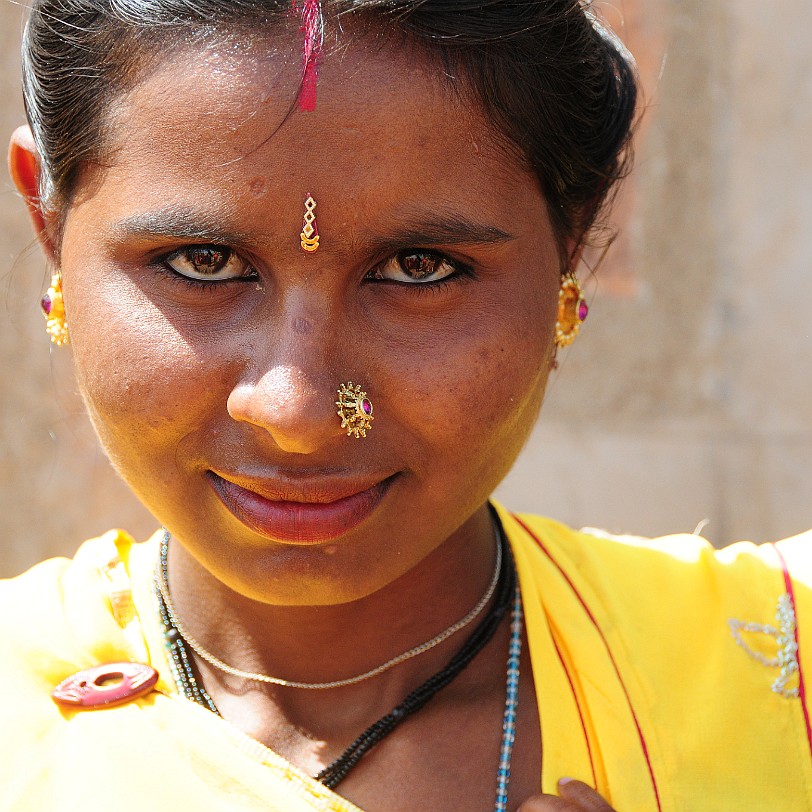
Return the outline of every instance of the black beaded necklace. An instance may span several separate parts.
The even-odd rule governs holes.
[[[492,638],[511,605],[516,586],[516,572],[511,553],[498,519],[497,526],[502,553],[502,565],[495,598],[491,608],[446,666],[405,697],[394,709],[363,731],[342,754],[313,778],[333,790],[372,748],[379,743],[402,722],[420,709],[438,692],[453,681],[473,660]],[[205,688],[186,642],[174,623],[159,589],[156,572],[156,598],[171,669],[179,692],[186,698],[219,715],[219,711]],[[159,565],[161,569],[160,577],[167,583],[167,563],[168,543],[165,537],[162,542]]]

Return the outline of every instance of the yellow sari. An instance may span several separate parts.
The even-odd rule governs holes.
[[[812,534],[762,547],[742,543],[718,552],[693,535],[650,541],[573,531],[547,519],[514,516],[498,509],[518,567],[542,730],[543,763],[540,787],[552,794],[559,776],[577,777],[595,786],[619,812],[812,811],[812,745],[807,688],[812,670]],[[117,810],[170,809],[358,812],[357,808],[227,722],[177,694],[165,655],[152,588],[158,537],[137,545],[123,532],[114,531],[84,544],[73,560],[53,559],[0,586],[0,810]],[[117,708],[91,711],[61,710],[49,697],[54,686],[72,673],[98,664],[127,660],[150,663],[161,673],[155,692]]]

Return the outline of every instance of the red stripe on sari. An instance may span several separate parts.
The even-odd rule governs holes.
[[[798,616],[793,584],[786,561],[777,546],[772,545],[781,564],[785,587],[790,600],[795,621],[795,629],[794,633],[797,650],[796,654],[798,666],[798,673],[799,683],[798,694],[802,707],[810,753],[812,756],[812,726],[808,706],[801,656]]]
[[[579,717],[584,735],[589,759],[592,776],[592,786],[597,788],[597,778],[593,758],[590,740],[588,735],[585,721],[575,688],[573,681],[554,635],[551,634],[552,641],[557,655],[567,678],[578,712]]]
[[[658,786],[651,761],[647,744],[636,714],[633,707],[629,694],[607,640],[586,602],[562,567],[553,557],[547,548],[535,533],[516,515],[512,514],[514,519],[537,544],[541,550],[555,566],[578,600],[587,616],[597,631],[602,641],[623,691],[635,726],[643,755],[648,769],[655,798],[658,812],[662,812],[662,808]]]

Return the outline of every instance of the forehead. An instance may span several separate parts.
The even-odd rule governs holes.
[[[261,199],[263,205],[254,216],[265,217],[274,206],[298,206],[309,191],[322,200],[351,205],[357,218],[379,217],[415,203],[469,201],[482,217],[509,217],[509,208],[525,205],[538,209],[541,196],[533,176],[465,92],[458,92],[431,60],[409,48],[357,40],[345,49],[326,54],[320,62],[316,110],[297,110],[296,99],[301,67],[301,39],[288,36],[269,42],[261,40],[182,50],[159,64],[112,107],[110,118],[111,159],[93,193],[108,197],[108,205],[127,209],[135,199],[140,207],[203,200],[213,209]]]

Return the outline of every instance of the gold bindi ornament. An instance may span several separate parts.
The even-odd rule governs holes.
[[[315,209],[317,204],[314,198],[308,193],[305,203],[305,211],[303,221],[303,228],[300,234],[301,246],[304,251],[312,253],[318,250],[319,244],[319,236],[316,222]]]
[[[559,291],[558,312],[555,328],[555,343],[557,347],[566,347],[573,343],[579,332],[581,325],[588,315],[588,306],[584,298],[581,287],[573,271],[569,271],[563,276]]]
[[[63,299],[61,274],[57,272],[52,275],[50,286],[40,302],[42,311],[47,321],[46,326],[46,331],[50,337],[52,343],[59,347],[69,343],[69,336]]]
[[[338,398],[336,402],[337,412],[341,420],[341,428],[347,430],[347,436],[365,437],[367,430],[370,430],[373,417],[373,405],[359,384],[354,386],[351,381],[341,384],[337,391]]]

